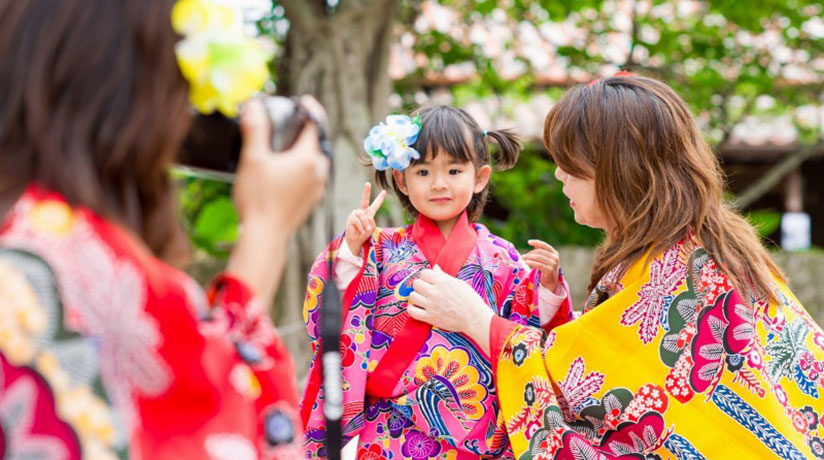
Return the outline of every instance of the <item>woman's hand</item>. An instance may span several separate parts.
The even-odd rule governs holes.
[[[308,122],[292,147],[276,154],[271,150],[271,127],[263,105],[260,100],[252,100],[244,108],[240,124],[243,143],[233,191],[233,198],[238,210],[240,221],[243,226],[263,224],[277,231],[291,233],[304,221],[314,206],[324,194],[329,167],[329,159],[321,152],[318,140],[318,129],[313,122]],[[305,96],[300,102],[315,114],[317,119],[325,119],[323,110],[315,100]]]
[[[545,288],[554,293],[557,288],[559,279],[559,254],[552,246],[547,243],[540,240],[532,239],[527,243],[535,249],[523,256],[525,263],[532,269],[537,269],[541,271],[540,283]]]
[[[409,296],[408,313],[412,318],[429,323],[441,329],[463,333],[478,343],[485,352],[489,353],[489,331],[493,313],[492,309],[486,304],[470,285],[443,272],[439,267],[435,266],[434,270],[423,270],[418,278],[413,284],[414,292]]]
[[[369,201],[371,194],[371,184],[367,182],[364,186],[360,206],[349,214],[345,234],[345,240],[352,254],[356,255],[360,254],[361,249],[365,241],[370,237],[376,226],[375,219],[375,215],[385,199],[386,191],[383,189],[370,205]]]
[[[320,150],[317,126],[309,121],[292,147],[276,154],[271,148],[270,122],[260,101],[254,99],[246,105],[241,119],[242,147],[233,192],[233,198],[240,218],[240,234],[231,255],[225,271],[245,281],[267,307],[275,293],[286,260],[289,237],[305,219],[324,194],[329,167],[329,160]],[[319,103],[311,98],[304,98],[300,101],[318,119],[323,120],[325,116]]]

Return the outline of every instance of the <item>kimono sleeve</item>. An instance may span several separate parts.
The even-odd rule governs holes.
[[[557,397],[557,385],[546,366],[544,351],[551,346],[555,334],[547,334],[539,328],[521,326],[501,318],[493,318],[490,333],[491,354],[496,385],[499,389],[498,397],[507,432],[516,458],[553,458],[557,459],[590,458],[601,460],[620,458],[604,452],[572,428],[564,418],[562,406]],[[538,457],[522,457],[526,453],[538,454]]]
[[[534,270],[530,271],[513,247],[509,254],[514,257],[512,275],[504,288],[504,292],[508,292],[500,310],[501,316],[519,324],[540,327],[548,331],[573,319],[570,295],[567,295],[555,312],[554,318],[541,318],[540,297],[539,293],[540,287],[540,270]],[[559,275],[559,282],[568,294],[569,288],[561,272]]]
[[[258,386],[252,385],[252,392],[257,395],[255,406],[260,427],[263,459],[287,459],[302,451],[302,432],[298,415],[298,398],[294,362],[288,350],[275,329],[270,317],[263,306],[245,284],[234,278],[224,274],[216,279],[209,293],[211,304],[224,310],[232,320],[229,332],[239,356],[251,369]]]
[[[182,274],[168,271],[169,285],[182,288],[183,296],[177,297],[174,290],[168,290],[168,295],[151,301],[147,311],[160,325],[159,332],[165,337],[158,351],[171,375],[169,389],[161,395],[136,398],[139,421],[132,444],[135,457],[159,460],[213,456],[230,444],[239,452],[239,458],[288,459],[301,452],[302,436],[297,409],[297,393],[293,361],[262,304],[242,281],[226,274],[220,276],[213,282],[207,297],[194,281]]]
[[[373,239],[368,241],[364,249],[363,265],[343,293],[341,309],[342,317],[341,341],[340,345],[343,373],[343,413],[342,420],[344,445],[361,431],[364,425],[364,407],[366,380],[370,362],[372,334],[372,315],[378,292],[378,267]],[[320,339],[319,319],[324,287],[330,280],[327,260],[335,260],[337,251],[341,244],[345,244],[342,237],[337,237],[317,259],[309,276],[304,308],[304,317],[311,343],[313,357],[301,405],[301,415],[306,434],[305,446],[306,454],[313,458],[324,457],[326,430],[323,409],[324,396],[319,361]]]

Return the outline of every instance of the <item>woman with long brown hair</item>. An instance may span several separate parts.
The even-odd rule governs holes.
[[[261,103],[250,103],[240,122],[244,141],[233,193],[243,228],[225,271],[212,286],[208,297],[186,274],[172,267],[186,259],[185,237],[177,220],[176,192],[168,171],[190,124],[188,89],[175,60],[176,35],[171,27],[172,0],[0,0],[0,458],[77,459],[217,459],[296,458],[302,454],[293,364],[266,311],[284,263],[288,238],[322,194],[326,161],[319,148],[316,127],[308,126],[292,149],[274,156],[269,145],[269,127]]]
[[[543,140],[557,166],[556,177],[562,182],[578,223],[605,230],[606,238],[597,251],[590,285],[591,293],[581,316],[545,334],[495,317],[459,282],[438,270],[424,272],[414,286],[409,315],[439,327],[465,333],[491,354],[506,429],[518,458],[679,458],[824,458],[823,430],[818,420],[824,409],[819,393],[824,385],[824,334],[787,288],[785,279],[749,224],[724,202],[722,170],[681,98],[663,82],[623,73],[572,90],[547,114]]]

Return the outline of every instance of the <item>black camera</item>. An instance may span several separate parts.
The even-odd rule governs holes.
[[[238,120],[217,113],[209,115],[195,114],[192,126],[184,142],[178,157],[178,162],[181,167],[192,170],[196,174],[203,174],[209,177],[231,181],[238,164],[241,145],[241,138]],[[277,152],[285,150],[292,146],[308,120],[316,122],[296,98],[290,98],[279,96],[270,96],[262,99],[271,124],[273,151]],[[319,126],[321,134],[320,142],[325,143],[323,126]]]

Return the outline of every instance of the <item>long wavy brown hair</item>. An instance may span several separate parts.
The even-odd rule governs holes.
[[[724,201],[724,177],[718,160],[704,140],[686,104],[670,87],[658,81],[638,76],[616,76],[572,89],[550,111],[545,121],[544,142],[554,162],[566,172],[579,178],[594,179],[596,199],[610,224],[605,240],[597,249],[589,289],[593,288],[604,275],[615,267],[628,267],[650,251],[650,257],[675,244],[691,231],[706,250],[721,266],[737,288],[773,297],[770,287],[773,274],[783,280],[783,275],[761,243],[753,227]]]
[[[179,37],[171,30],[170,17],[173,0],[0,0],[0,200],[10,202],[31,182],[60,193],[74,206],[83,206],[113,220],[140,236],[155,254],[167,260],[181,262],[187,246],[177,218],[176,200],[168,169],[190,124],[187,88],[175,61],[174,47]]]

